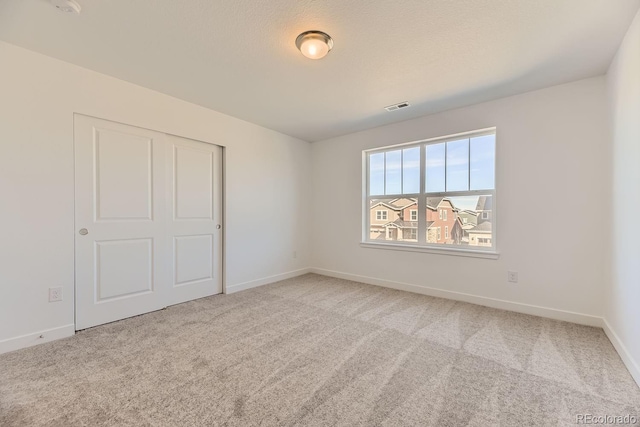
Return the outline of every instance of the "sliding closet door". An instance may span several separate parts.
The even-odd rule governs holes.
[[[171,284],[169,292],[169,304],[174,304],[223,292],[222,291],[221,266],[222,262],[222,163],[221,148],[218,146],[174,136],[168,135],[168,155],[171,164],[168,185],[171,190],[170,201],[167,212],[169,237],[171,241]]]
[[[221,265],[222,164],[221,147],[131,126],[76,114],[74,126],[75,164],[76,329],[83,329],[160,309],[170,305],[222,292]]]
[[[74,123],[76,205],[75,209],[76,299],[76,329],[81,329],[164,308],[168,293],[168,268],[166,264],[169,254],[166,211],[166,134],[89,117],[76,115]]]

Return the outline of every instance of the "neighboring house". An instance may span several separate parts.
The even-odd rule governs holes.
[[[478,218],[479,214],[477,212],[470,210],[462,210],[458,212],[458,216],[461,220],[463,233],[461,240],[461,244],[468,244],[469,240],[468,231],[476,227],[478,223]]]
[[[465,226],[469,226],[470,225],[474,227],[478,224],[478,212],[477,212],[470,210],[460,210],[462,211],[458,211],[458,215],[461,219],[463,227]]]
[[[398,201],[403,203],[401,218],[393,223],[399,228],[399,235],[403,241],[417,241],[418,217],[418,208],[416,199],[402,199]]]
[[[492,247],[492,223],[489,221],[485,221],[480,223],[475,227],[467,232],[468,233],[469,243],[470,246],[485,246]]]
[[[492,222],[492,209],[493,211],[492,202],[492,196],[480,196],[477,203],[476,207],[476,211],[478,214],[477,224],[479,225],[487,221]]]
[[[370,239],[412,241],[417,241],[418,219],[418,207],[416,199],[401,198],[390,200],[372,200],[370,211]],[[462,219],[458,217],[458,210],[449,199],[440,197],[436,198],[430,197],[427,201],[427,243],[452,244],[461,244],[465,238],[465,229]]]
[[[384,240],[391,239],[390,232],[396,232],[388,229],[387,224],[392,223],[399,218],[402,213],[402,209],[388,202],[383,202],[379,200],[372,200],[370,210],[370,239],[382,239]]]
[[[398,219],[392,223],[387,225],[387,227],[390,231],[389,235],[391,236],[390,240],[417,241],[417,221],[406,221],[402,219]]]
[[[427,212],[426,216],[427,222],[427,243],[455,244],[460,244],[463,235],[462,226],[462,222],[458,220],[457,215],[458,210],[448,198],[436,197],[429,197],[427,200]]]
[[[417,241],[417,200],[404,198],[389,200],[372,200],[370,211],[370,239],[395,240],[412,240]]]

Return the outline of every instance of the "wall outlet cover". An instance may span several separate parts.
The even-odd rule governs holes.
[[[49,302],[63,301],[63,288],[61,287],[51,287],[53,288],[49,288]]]

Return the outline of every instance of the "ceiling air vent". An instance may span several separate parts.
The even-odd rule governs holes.
[[[410,105],[407,101],[403,102],[385,107],[384,106],[385,110],[390,111],[394,111],[400,109],[406,108],[410,106]]]

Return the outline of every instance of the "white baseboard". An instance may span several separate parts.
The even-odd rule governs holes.
[[[295,277],[306,274],[311,272],[311,268],[305,268],[296,270],[275,275],[255,280],[229,286],[226,287],[225,293],[230,294],[244,290],[253,288],[261,286],[283,280]]]
[[[317,274],[349,280],[379,286],[416,293],[431,296],[466,302],[485,306],[564,321],[591,326],[602,327],[602,317],[532,305],[463,293],[399,282],[392,281],[317,268],[311,268],[310,271]]]
[[[607,318],[603,318],[603,330],[611,342],[637,384],[640,388],[640,364],[636,361],[634,359],[606,319]]]
[[[75,325],[73,324],[63,326],[49,329],[4,340],[0,341],[0,354],[9,352],[47,342],[72,336],[75,334]]]

